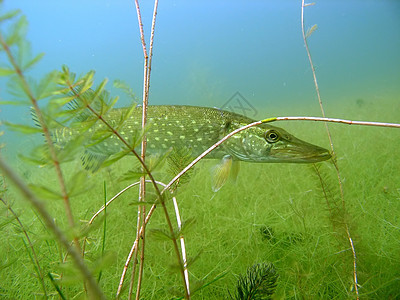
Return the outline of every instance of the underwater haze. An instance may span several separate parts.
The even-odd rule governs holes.
[[[221,107],[239,92],[257,111],[245,111],[255,118],[264,118],[278,115],[309,114],[318,113],[312,75],[302,39],[300,13],[301,1],[160,1],[156,26],[151,84],[150,104],[185,104],[215,107]],[[329,107],[333,107],[339,102],[352,103],[359,99],[369,102],[397,97],[400,93],[400,2],[396,1],[321,1],[305,9],[305,28],[310,28],[316,23],[318,28],[309,39],[323,101]],[[65,64],[75,73],[80,74],[96,69],[96,79],[122,80],[129,84],[140,100],[142,91],[143,55],[138,28],[134,1],[90,1],[46,1],[4,0],[3,11],[19,8],[27,16],[29,23],[28,39],[32,42],[33,53],[45,52],[43,60],[29,75],[38,77]],[[153,5],[152,1],[142,1],[141,6],[146,37],[149,37]],[[3,108],[3,114],[9,118],[21,118],[21,111]],[[7,98],[2,81],[2,98]],[[120,106],[130,104],[122,99]]]
[[[229,179],[216,193],[212,188],[213,175],[220,160],[201,161],[179,184],[175,192],[185,230],[177,230],[172,200],[165,196],[175,231],[168,232],[163,208],[159,204],[146,228],[146,244],[141,299],[181,299],[185,296],[171,241],[180,234],[185,236],[192,299],[245,299],[237,296],[239,274],[245,274],[253,266],[267,265],[277,272],[276,284],[264,289],[271,290],[274,299],[400,299],[400,129],[328,123],[336,153],[331,159],[313,164],[277,164],[242,162],[236,180]],[[188,105],[222,108],[256,120],[280,116],[321,116],[314,81],[301,30],[301,0],[278,0],[186,1],[160,0],[156,22],[149,97],[149,105]],[[55,170],[57,164],[46,152],[53,144],[44,142],[42,129],[28,127],[37,134],[26,134],[14,131],[0,123],[0,154],[45,206],[51,217],[70,240],[79,240],[80,246],[87,241],[84,260],[107,299],[115,297],[126,260],[135,239],[138,213],[138,188],[127,190],[89,227],[88,222],[103,204],[142,175],[134,156],[125,157],[94,173],[84,169],[78,147],[79,138],[57,148],[57,155],[65,160],[61,166],[64,182]],[[325,112],[328,117],[355,120],[400,123],[400,0],[317,0],[314,5],[304,7],[305,29],[315,29],[307,39],[315,68]],[[115,107],[132,106],[132,98],[112,84],[117,79],[131,87],[137,103],[142,101],[144,60],[134,0],[2,0],[0,16],[9,10],[20,9],[29,24],[26,38],[31,44],[33,54],[45,53],[44,57],[23,75],[38,81],[52,70],[61,71],[63,64],[79,76],[95,70],[95,87],[107,78],[107,91],[120,98]],[[22,196],[18,188],[0,171],[0,299],[74,299],[88,297],[87,289],[71,258],[37,212]],[[329,138],[322,122],[273,122],[300,139],[330,150]],[[186,167],[185,151],[164,158],[147,158],[155,178],[166,183],[178,172],[167,159],[177,160]],[[29,105],[0,105],[0,121],[34,126]],[[142,0],[140,4],[147,47],[149,40],[154,1]],[[13,76],[0,76],[0,101],[18,101],[14,94]],[[129,267],[120,299],[128,299],[128,286],[132,271]],[[63,188],[70,197],[72,227],[62,196]],[[0,49],[0,75],[9,64],[4,49]],[[155,192],[148,184],[146,209],[150,208]],[[78,108],[67,110],[78,121],[83,114]],[[62,130],[52,135],[59,140],[74,131]],[[6,34],[9,28],[0,20],[1,33]],[[46,112],[46,100],[40,100],[41,108]],[[35,262],[35,250],[39,263]]]

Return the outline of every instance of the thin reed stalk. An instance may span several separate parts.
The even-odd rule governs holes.
[[[292,116],[294,117],[288,116],[290,117],[278,117],[266,119],[265,118],[262,122],[264,123],[276,121],[315,121],[323,122],[338,123],[350,125],[357,125],[368,126],[383,127],[396,128],[400,128],[400,124],[394,123],[377,122],[361,121],[355,121],[343,119],[334,118],[318,117],[314,117]]]
[[[104,195],[104,206],[105,206],[104,213],[103,232],[102,243],[101,254],[102,258],[104,257],[105,247],[106,238],[107,220],[107,210],[105,204],[107,203],[107,188],[106,181],[104,181],[104,187],[103,185]],[[102,275],[102,270],[100,270],[98,277],[98,282],[100,282]]]
[[[302,35],[307,54],[312,71],[315,88],[321,112],[323,117],[326,117],[321,98],[315,68],[312,59],[307,40],[307,37],[312,33],[313,29],[312,28],[306,36],[304,28],[304,9],[306,6],[310,6],[310,4],[305,4],[304,0],[302,0],[301,11],[301,23]],[[350,230],[347,222],[345,222],[345,228],[348,239],[352,250],[353,260],[353,273],[354,287],[357,299],[359,299],[358,283],[357,272],[357,259],[356,252]],[[340,193],[342,201],[342,205],[344,213],[346,212],[344,193],[342,181],[341,176],[338,165],[336,159],[332,159],[333,164],[334,164],[340,189]],[[324,123],[330,144],[332,155],[334,158],[336,157],[333,143],[331,135],[328,124]],[[313,28],[316,29],[315,25]]]
[[[143,85],[142,108],[142,129],[144,129],[146,124],[147,115],[148,93],[147,76],[148,78],[148,57],[145,40],[144,33],[139,4],[137,0],[135,0],[135,4],[136,8],[139,26],[141,42],[143,47],[144,58]],[[144,232],[143,234],[141,252],[141,257],[139,265],[139,271],[136,295],[136,298],[140,296],[140,289],[142,280],[144,264],[145,236]],[[132,266],[132,272],[130,284],[129,289],[129,294],[128,299],[131,300],[132,299],[133,289],[134,282],[135,280],[138,252],[139,247],[137,247],[134,252],[134,256]],[[144,216],[145,212],[145,205],[138,205],[138,213],[136,231],[136,237],[139,243],[139,229],[143,223]],[[142,176],[140,180],[139,197],[139,202],[145,201],[146,188],[145,183],[145,176]],[[147,139],[145,133],[142,138],[141,145],[141,157],[144,162],[145,158]]]
[[[144,72],[143,88],[142,111],[142,129],[145,128],[147,120],[147,111],[150,81],[151,67],[153,46],[155,26],[156,16],[157,14],[158,0],[155,0],[154,5],[151,33],[149,54],[147,53],[147,49],[145,41],[143,25],[138,0],[135,0],[135,4],[136,8],[143,51],[144,57]],[[140,293],[143,276],[145,248],[145,230],[143,230],[142,239],[142,243],[137,287],[136,292],[136,299],[140,299]],[[137,230],[136,234],[138,237],[139,229],[144,221],[146,213],[145,205],[139,205],[138,210]],[[132,269],[132,274],[129,292],[129,298],[130,300],[133,292],[133,286],[136,270],[136,262],[138,253],[136,248],[134,261]],[[146,183],[145,176],[142,176],[140,182],[139,201],[145,201],[146,189]],[[142,138],[141,149],[141,159],[145,162],[146,145],[147,141],[145,133]]]
[[[187,261],[186,250],[183,233],[182,235],[181,233],[179,239],[180,237],[182,255],[184,266],[184,270],[186,285],[188,291],[190,292],[189,278]],[[180,232],[182,228],[182,222],[180,216],[179,209],[175,195],[172,200],[173,200],[174,207],[177,221],[178,229]]]

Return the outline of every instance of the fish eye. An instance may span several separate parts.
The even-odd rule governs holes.
[[[274,143],[280,140],[280,134],[275,130],[268,130],[267,132],[266,130],[265,137],[266,141],[270,143]]]

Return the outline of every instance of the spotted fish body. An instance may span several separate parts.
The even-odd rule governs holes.
[[[176,149],[185,147],[190,149],[193,156],[196,157],[230,132],[255,121],[242,115],[214,108],[190,106],[166,105],[148,106],[148,113],[146,130],[147,144],[147,154],[156,154],[165,152],[172,148]],[[233,136],[209,154],[206,158],[213,159],[229,158],[234,161],[263,162],[281,162],[306,163],[322,161],[330,158],[329,151],[298,139],[281,128],[264,123],[241,132]],[[85,147],[87,152],[86,167],[95,170],[100,166],[102,162],[110,156],[126,149],[122,142],[115,135],[111,135],[106,139],[93,145],[92,136],[98,131],[105,130],[105,125],[99,121],[88,130]],[[133,136],[137,136],[141,129],[141,121],[142,107],[138,106],[133,111],[128,118],[118,130],[121,136],[127,141],[131,141]],[[110,125],[116,128],[118,123],[129,108],[117,108],[109,111],[104,117]],[[66,127],[58,130],[53,134],[56,142],[61,145],[75,135],[74,130]]]
[[[146,135],[147,139],[147,153],[152,154],[166,151],[171,148],[181,148],[185,147],[190,149],[193,156],[197,156],[214,144],[227,133],[227,125],[234,115],[224,111],[205,107],[183,106],[173,106],[161,105],[159,106],[149,106],[148,111]],[[141,129],[141,121],[142,107],[137,107],[127,121],[121,134],[126,138]],[[207,158],[221,158],[227,153],[220,148],[218,148],[210,154]],[[122,113],[124,108],[120,109]]]

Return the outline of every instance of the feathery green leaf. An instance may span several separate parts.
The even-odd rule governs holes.
[[[237,292],[234,299],[239,300],[267,300],[271,299],[276,289],[278,276],[273,265],[268,263],[258,263],[247,269],[246,275],[239,275],[237,286]]]
[[[11,130],[25,134],[33,134],[40,133],[42,132],[41,128],[40,128],[33,126],[20,124],[16,124],[8,122],[4,122],[5,125]]]

